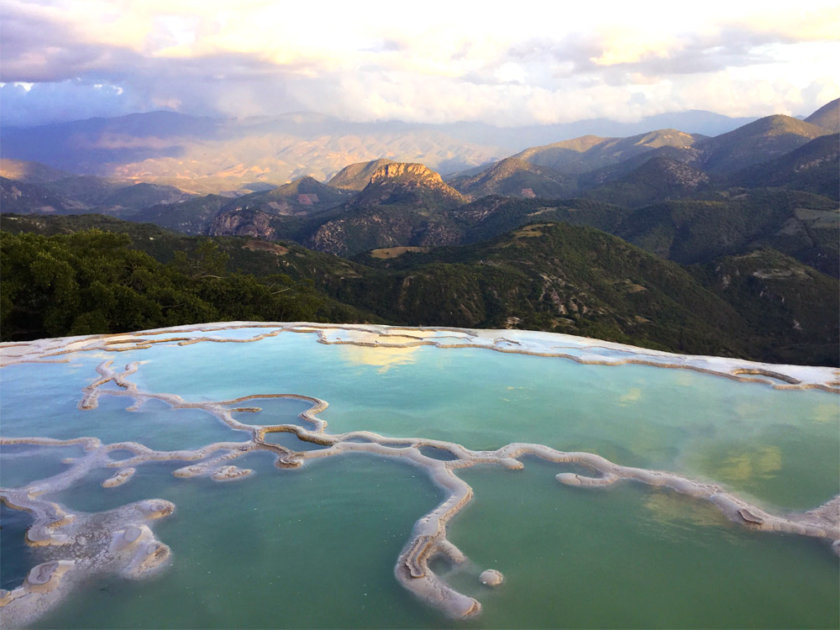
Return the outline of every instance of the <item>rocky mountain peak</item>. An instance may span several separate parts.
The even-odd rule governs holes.
[[[362,205],[388,205],[395,204],[424,205],[430,207],[451,207],[466,202],[466,197],[444,182],[439,174],[418,163],[392,163],[383,164],[372,170],[368,185],[357,196],[352,203],[357,206]]]
[[[635,145],[656,148],[667,146],[669,147],[688,148],[692,147],[696,143],[696,139],[693,135],[674,129],[661,129],[638,136]]]
[[[437,184],[444,185],[441,176],[437,173],[429,169],[425,165],[418,163],[406,163],[394,162],[379,166],[371,175],[370,180],[371,184],[384,180],[413,180],[427,184]]]
[[[370,181],[371,175],[381,167],[393,162],[390,160],[382,158],[375,160],[351,164],[343,168],[327,182],[330,186],[344,190],[361,191]]]

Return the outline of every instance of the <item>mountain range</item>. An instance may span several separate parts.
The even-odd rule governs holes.
[[[163,133],[202,135],[231,143],[237,134],[213,120],[193,120],[183,129],[172,115],[150,115],[151,127],[142,126],[143,116],[96,123],[112,137],[130,132],[141,141],[88,150],[75,163],[79,169],[87,155],[123,156],[112,173],[127,165],[150,164],[150,182],[69,172],[54,159],[49,165],[5,158],[0,165],[0,206],[4,231],[74,231],[88,227],[130,232],[134,229],[114,219],[151,223],[186,235],[213,237],[232,257],[233,271],[264,276],[282,260],[282,269],[297,281],[312,282],[331,304],[344,304],[357,317],[402,323],[499,327],[520,326],[590,335],[670,349],[802,362],[838,364],[838,276],[840,272],[840,138],[840,99],[802,120],[780,115],[753,120],[713,136],[674,129],[659,129],[622,137],[584,136],[530,147],[444,177],[419,160],[396,160],[393,151],[330,170],[331,177],[302,176],[276,187],[257,177],[234,194],[195,194],[201,186],[172,187],[153,174],[157,164],[184,156],[150,157]],[[318,131],[335,121],[301,118],[292,124]],[[196,247],[160,232],[155,241],[177,247]],[[478,145],[463,143],[461,153],[448,151],[451,166]],[[115,218],[82,221],[67,215],[98,212]],[[243,264],[242,249],[273,262]],[[230,156],[230,173],[257,173],[236,165],[237,156]],[[148,252],[165,262],[173,253],[165,248]],[[32,146],[50,134],[39,128]],[[148,249],[148,242],[135,238],[133,246]],[[422,158],[439,155],[437,144]],[[196,181],[210,182],[197,169]],[[301,266],[289,262],[300,258],[310,262]]]
[[[270,118],[220,119],[192,116],[166,111],[110,118],[98,118],[26,128],[0,127],[0,154],[3,158],[37,162],[75,174],[88,174],[131,181],[175,186],[188,192],[205,194],[253,190],[252,185],[275,186],[308,175],[324,181],[348,164],[386,158],[396,161],[418,162],[447,175],[497,159],[552,138],[567,138],[588,134],[626,136],[654,128],[676,127],[711,136],[736,128],[751,119],[730,118],[709,112],[693,111],[649,117],[632,124],[599,119],[563,124],[504,128],[478,123],[460,123],[436,125],[395,122],[353,123],[314,113],[289,113]]]

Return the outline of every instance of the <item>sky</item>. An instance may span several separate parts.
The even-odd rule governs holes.
[[[464,0],[391,1],[167,0],[0,0],[0,125],[25,125],[166,109],[191,114],[242,118],[308,110],[354,121],[398,120],[434,123],[477,121],[503,126],[570,122],[600,117],[630,122],[654,114],[700,109],[732,116],[806,115],[840,95],[840,1],[747,0],[653,1],[552,0],[504,2]]]

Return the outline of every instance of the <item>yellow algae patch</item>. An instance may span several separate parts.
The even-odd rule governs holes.
[[[665,523],[689,523],[709,527],[726,525],[727,521],[726,516],[712,505],[706,502],[694,501],[684,496],[668,492],[653,492],[643,504],[655,520]]]
[[[366,346],[344,345],[339,347],[340,353],[343,359],[353,364],[379,367],[378,373],[385,373],[394,366],[413,363],[417,360],[415,354],[420,346]]]
[[[693,374],[689,372],[685,371],[678,371],[674,380],[675,383],[681,386],[691,386],[695,384],[696,380]]]
[[[840,421],[840,404],[821,404],[816,406],[813,413],[813,421],[821,424]]]
[[[765,412],[764,406],[757,401],[743,401],[736,404],[733,408],[734,413],[740,418],[751,418],[759,416]]]
[[[631,388],[619,398],[619,403],[621,406],[625,406],[629,403],[638,402],[642,397],[642,392],[640,388]]]
[[[774,446],[767,446],[728,456],[717,470],[718,478],[730,481],[744,481],[754,478],[770,478],[782,468],[782,457],[781,450]]]

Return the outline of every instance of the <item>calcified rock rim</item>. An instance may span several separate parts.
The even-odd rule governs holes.
[[[740,381],[764,383],[778,389],[820,389],[840,394],[840,369],[828,367],[772,364],[716,356],[684,355],[648,349],[590,338],[554,333],[508,329],[490,330],[438,327],[396,327],[364,324],[340,325],[303,322],[277,323],[255,322],[220,322],[149,330],[134,333],[41,339],[33,341],[0,343],[0,367],[18,363],[46,363],[65,362],[75,352],[136,350],[163,343],[185,345],[207,341],[223,343],[246,343],[287,332],[316,333],[322,343],[401,348],[426,345],[442,348],[482,348],[502,352],[569,359],[585,365],[624,365],[631,364],[684,369],[721,376]],[[215,332],[224,332],[233,329],[261,329],[266,331],[249,338],[237,339],[211,336]]]
[[[125,505],[113,510],[94,514],[74,513],[56,503],[39,498],[40,493],[57,491],[72,485],[81,469],[87,470],[101,464],[104,453],[100,445],[87,441],[81,442],[89,453],[81,467],[75,466],[65,474],[18,489],[0,488],[0,501],[12,508],[29,512],[35,520],[26,535],[26,542],[37,549],[37,556],[43,561],[32,568],[21,585],[11,590],[0,589],[0,625],[11,629],[28,625],[66,598],[74,589],[93,575],[114,573],[130,579],[142,579],[155,574],[169,564],[171,549],[155,537],[149,525],[152,521],[169,515],[176,509],[173,503],[159,499],[151,499]],[[23,443],[35,443],[24,439]]]
[[[118,371],[108,359],[97,367],[99,378],[83,389],[78,406],[85,411],[95,409],[101,396],[128,397],[135,402],[127,409],[132,412],[149,400],[161,401],[173,409],[202,409],[242,435],[243,441],[216,442],[200,448],[172,451],[153,450],[135,441],[104,444],[93,436],[64,440],[31,437],[0,438],[1,445],[82,446],[85,452],[61,474],[17,488],[0,488],[0,499],[10,507],[27,511],[35,518],[26,539],[46,561],[34,567],[22,585],[11,591],[0,591],[0,619],[5,627],[28,624],[66,597],[78,583],[94,573],[115,572],[134,579],[151,575],[167,564],[171,550],[154,537],[148,522],[172,513],[175,505],[155,498],[97,514],[72,513],[65,507],[39,497],[68,488],[97,468],[116,469],[101,485],[107,489],[130,481],[137,467],[150,461],[180,461],[186,464],[172,473],[179,478],[205,476],[221,483],[246,478],[254,472],[233,463],[242,456],[263,450],[274,454],[276,467],[298,468],[311,459],[358,453],[394,458],[422,468],[446,495],[439,505],[418,520],[394,567],[395,578],[408,590],[454,619],[470,617],[481,611],[480,602],[453,589],[429,568],[430,559],[441,556],[456,564],[466,561],[463,553],[446,538],[448,521],[471,501],[473,490],[455,471],[481,464],[495,464],[514,470],[523,468],[522,457],[531,456],[559,464],[573,464],[592,471],[591,475],[560,471],[555,478],[563,485],[600,488],[628,479],[710,502],[730,520],[751,529],[789,533],[827,540],[840,553],[840,495],[812,511],[775,515],[715,485],[668,472],[622,466],[593,453],[560,451],[540,444],[512,443],[492,451],[474,451],[452,442],[415,437],[393,438],[366,431],[331,434],[318,414],[328,406],[324,400],[288,393],[251,395],[232,400],[192,403],[173,393],[143,392],[130,379],[140,366],[135,362]],[[185,345],[203,342],[246,343],[285,333],[317,333],[320,343],[395,348],[431,345],[441,348],[484,348],[496,351],[566,358],[586,364],[610,365],[637,364],[693,370],[743,381],[754,381],[781,389],[819,389],[840,393],[839,371],[828,368],[771,365],[712,357],[696,357],[645,350],[591,339],[525,331],[482,331],[447,328],[400,328],[376,326],[339,326],[304,323],[276,324],[236,322],[190,326],[128,334],[52,339],[16,344],[0,344],[1,365],[37,362],[66,362],[74,353],[138,350],[162,343]],[[299,416],[304,424],[252,425],[238,418],[260,410],[259,401],[279,398],[307,401],[311,406]],[[265,440],[269,433],[288,432],[321,449],[297,451]],[[248,338],[213,337],[211,333],[247,328],[257,330]],[[481,574],[485,583],[502,583],[501,573],[491,569]],[[441,460],[422,453],[423,447],[447,454],[451,459]],[[114,460],[116,451],[131,455]]]

